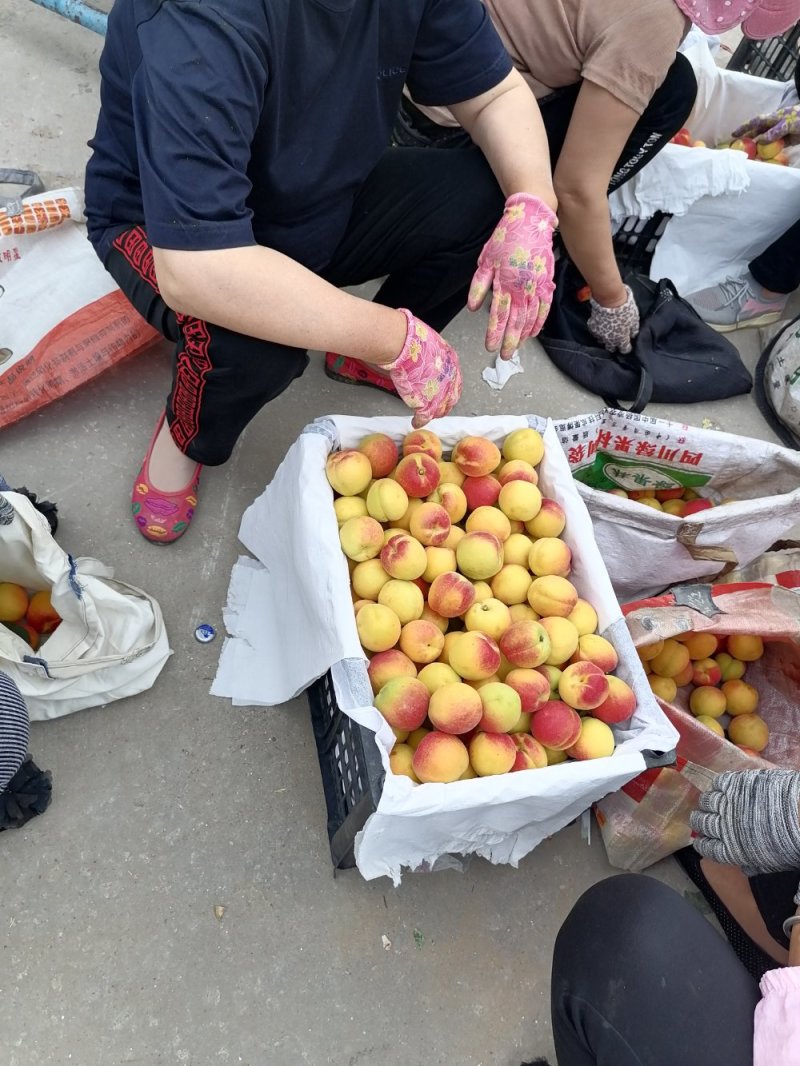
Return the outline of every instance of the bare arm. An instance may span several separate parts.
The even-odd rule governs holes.
[[[405,342],[407,323],[402,313],[343,292],[287,256],[268,248],[255,245],[224,250],[182,251],[153,248],[158,283],[166,303],[177,312],[202,319],[252,337],[300,348],[341,352],[370,363],[388,363],[397,357]]]
[[[497,86],[474,99],[450,106],[453,115],[484,153],[506,197],[516,192],[524,192],[538,196],[555,211],[557,204],[551,173],[547,136],[536,101],[520,73],[514,70]]]
[[[608,184],[627,140],[638,119],[637,113],[604,89],[589,81],[584,81],[579,93],[563,148],[554,174],[554,184],[558,198],[560,230],[568,251],[589,286],[596,302],[608,307],[625,304],[627,294],[614,256],[607,196]]]

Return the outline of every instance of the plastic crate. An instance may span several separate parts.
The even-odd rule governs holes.
[[[332,862],[335,870],[355,867],[354,844],[356,835],[376,808],[382,792],[385,773],[373,734],[353,720],[338,707],[330,672],[308,688],[307,693],[324,790],[328,817],[327,825]]]
[[[785,81],[794,78],[800,57],[800,22],[781,36],[758,41],[743,39],[733,54],[728,65],[728,69],[747,73],[752,75],[779,81]]]
[[[623,278],[632,272],[648,275],[655,248],[671,216],[662,212],[658,212],[650,218],[644,219],[633,217],[626,218],[613,237],[615,256]]]

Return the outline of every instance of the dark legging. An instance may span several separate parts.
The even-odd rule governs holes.
[[[800,287],[800,218],[762,253],[749,264],[750,272],[759,284],[772,292],[788,294]]]
[[[760,997],[757,985],[727,943],[690,903],[669,887],[647,876],[626,874],[608,879],[592,887],[579,899],[559,931],[554,950],[551,992],[552,1021],[558,1066],[753,1066],[753,1014]]]
[[[609,184],[609,192],[627,182],[653,158],[684,124],[694,104],[697,87],[693,69],[684,55],[678,54],[662,83],[634,127],[620,156]],[[411,103],[404,98],[394,132],[395,141],[402,146],[458,147],[470,142],[469,136],[461,129],[445,128],[431,121]],[[556,164],[564,143],[582,82],[558,90],[538,102],[547,134],[552,168]]]

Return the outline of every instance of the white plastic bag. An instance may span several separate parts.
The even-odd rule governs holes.
[[[70,392],[129,355],[137,354],[158,339],[158,333],[135,311],[96,256],[82,229],[82,197],[79,189],[65,188],[25,198],[16,214],[11,207],[0,210],[0,427],[6,426]]]
[[[226,641],[212,692],[240,703],[278,704],[302,692],[313,681],[331,669],[338,707],[373,734],[387,776],[378,807],[356,839],[356,864],[366,879],[389,875],[398,883],[403,867],[415,869],[449,854],[477,854],[495,863],[516,864],[540,842],[568,824],[598,798],[619,788],[647,766],[646,751],[669,752],[678,736],[660,711],[645,679],[592,534],[592,527],[550,422],[534,420],[544,434],[546,452],[539,469],[541,490],[559,500],[568,515],[564,539],[573,552],[572,581],[598,611],[599,629],[616,647],[620,662],[618,674],[635,689],[639,706],[630,721],[614,728],[618,747],[612,757],[442,785],[418,784],[389,772],[388,756],[396,738],[375,707],[353,613],[347,563],[339,545],[337,523],[325,470],[326,455],[335,447],[352,448],[366,434],[384,431],[398,441],[410,430],[410,418],[353,418],[337,416],[313,423],[292,446],[272,482],[244,515],[239,537],[257,559],[239,560],[232,577],[225,623],[232,637]],[[521,416],[440,419],[430,425],[448,450],[468,433],[500,441],[511,431],[530,424]]]
[[[750,562],[787,534],[800,519],[800,454],[767,442],[608,408],[597,413],[558,422],[555,427],[593,522],[595,537],[617,595],[623,603],[656,594],[668,586],[717,576]],[[733,500],[683,519],[610,494],[607,489],[669,489],[678,487],[693,488],[716,503]]]
[[[16,682],[27,704],[31,720],[51,719],[138,693],[151,687],[171,652],[159,604],[142,590],[113,579],[113,571],[91,558],[74,559],[55,542],[46,520],[22,494],[0,490],[0,581],[13,582],[33,591],[50,589],[51,603],[63,620],[37,653],[8,627],[0,625],[0,668]]]

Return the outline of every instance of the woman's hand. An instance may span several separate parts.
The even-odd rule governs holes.
[[[631,352],[633,340],[638,333],[640,324],[638,308],[630,287],[624,286],[626,297],[624,302],[617,306],[604,306],[592,298],[590,304],[592,310],[587,324],[590,332],[610,352],[618,351],[624,354]]]

